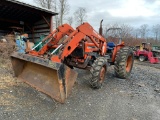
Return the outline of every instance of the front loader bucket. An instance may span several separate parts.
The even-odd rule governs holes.
[[[28,54],[18,53],[16,52],[11,55],[11,60],[14,72],[16,77],[21,80],[27,83],[38,90],[50,96],[54,99],[62,103],[64,103],[66,98],[67,98],[70,93],[75,81],[77,77],[77,73],[73,70],[71,69],[67,66],[61,63],[56,63],[51,61],[47,59],[48,60],[45,59],[33,56],[32,56]]]

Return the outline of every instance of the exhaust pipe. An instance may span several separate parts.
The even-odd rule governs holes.
[[[100,23],[99,33],[102,37],[103,33],[103,29],[102,26],[103,18]]]

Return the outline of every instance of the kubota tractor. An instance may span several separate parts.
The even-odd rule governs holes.
[[[100,32],[101,34],[97,33],[89,23],[84,23],[76,28],[75,30],[67,24],[60,26],[45,38],[45,39],[30,50],[25,53],[19,53],[15,52],[11,55],[12,63],[15,74],[15,76],[39,90],[47,94],[58,101],[64,104],[64,102],[71,90],[77,77],[77,73],[74,69],[74,67],[77,68],[90,70],[92,77],[89,81],[92,88],[100,88],[105,78],[108,65],[109,62],[112,62],[115,67],[115,75],[120,78],[127,78],[130,74],[133,64],[133,53],[130,48],[125,46],[122,42],[115,46],[112,52],[112,56],[110,57],[107,52],[108,50],[107,45],[107,41],[102,35],[102,21],[101,23]],[[45,43],[42,48],[38,51],[35,50],[40,44]]]

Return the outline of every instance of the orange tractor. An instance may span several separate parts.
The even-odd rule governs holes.
[[[130,74],[133,64],[133,52],[129,47],[125,47],[124,43],[121,43],[115,46],[112,55],[108,55],[107,50],[107,41],[102,35],[102,26],[101,24],[100,34],[95,31],[92,26],[88,23],[83,23],[82,25],[78,26],[75,31],[71,26],[67,25],[69,24],[64,24],[60,26],[55,30],[51,33],[38,44],[31,49],[33,50],[27,50],[26,54],[14,52],[11,56],[13,68],[15,73],[15,76],[34,87],[50,96],[63,104],[65,100],[70,93],[75,81],[77,77],[77,73],[74,69],[74,67],[77,68],[90,70],[92,77],[89,81],[92,88],[101,88],[102,84],[105,79],[106,71],[107,71],[108,63],[110,62],[114,63],[115,75],[120,78],[127,78]],[[42,43],[45,43],[42,48],[38,51],[34,50]]]

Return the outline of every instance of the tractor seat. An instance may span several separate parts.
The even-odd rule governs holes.
[[[107,49],[109,50],[113,50],[113,49],[115,46],[114,42],[108,42],[107,45]]]

